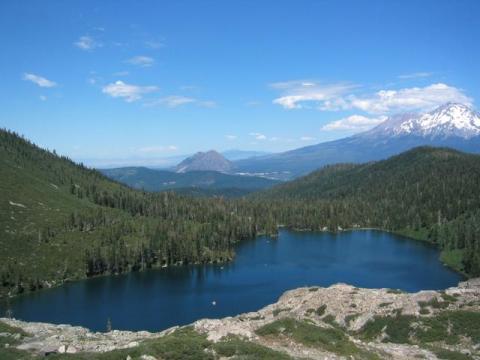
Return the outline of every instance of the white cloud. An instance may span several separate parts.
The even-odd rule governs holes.
[[[401,79],[409,79],[424,78],[429,77],[433,75],[431,72],[414,72],[416,73],[405,74],[399,75],[398,78]]]
[[[102,47],[102,44],[98,42],[91,37],[84,35],[86,36],[82,36],[73,44],[77,47],[82,50],[89,51],[93,50],[96,48]]]
[[[423,87],[418,87],[406,88],[398,90],[382,90],[372,95],[360,97],[353,96],[348,100],[349,108],[355,108],[370,113],[378,114],[394,112],[418,110],[427,111],[439,106],[448,102],[458,102],[468,105],[472,105],[472,99],[464,94],[462,90],[442,83],[438,83]]]
[[[23,76],[23,80],[28,81],[30,81],[41,87],[44,87],[49,88],[57,86],[57,83],[56,83],[41,76],[29,73],[24,73]]]
[[[40,95],[39,98],[41,101],[46,101],[47,100],[47,96],[43,95]]]
[[[471,105],[473,100],[465,94],[463,90],[443,83],[437,83],[427,86],[396,89],[386,89],[373,93],[369,93],[358,86],[347,83],[323,84],[311,81],[297,80],[293,81],[270,84],[272,88],[282,91],[282,96],[274,99],[273,103],[278,104],[287,109],[293,109],[310,108],[312,103],[320,110],[333,111],[357,109],[372,114],[385,114],[394,112],[413,111],[427,111],[448,102],[456,102]],[[407,76],[426,76],[427,73],[408,74]]]
[[[236,140],[237,138],[237,136],[235,135],[225,135],[225,138],[231,141]]]
[[[297,80],[293,81],[281,82],[270,84],[273,89],[281,90],[283,95],[273,100],[273,104],[277,104],[287,109],[298,109],[306,107],[304,103],[315,102],[320,104],[330,101],[335,101],[339,99],[350,91],[358,86],[347,83],[323,84],[307,80]]]
[[[123,98],[127,102],[132,102],[141,99],[143,94],[150,93],[159,89],[155,86],[142,86],[127,84],[121,81],[115,81],[117,82],[106,85],[107,86],[103,87],[102,92],[115,98]]]
[[[347,131],[358,132],[367,130],[380,123],[386,120],[387,116],[382,116],[374,118],[371,118],[360,115],[352,115],[336,121],[331,122],[323,126],[321,130],[330,131]]]
[[[152,66],[155,62],[156,61],[152,58],[147,56],[136,56],[126,60],[127,63],[138,66],[143,67],[148,67]]]
[[[253,132],[248,134],[253,137],[257,140],[265,140],[268,138],[265,135],[257,132]]]
[[[136,150],[140,153],[149,154],[161,153],[168,152],[172,152],[178,150],[178,147],[174,145],[169,145],[167,146],[151,146],[143,147]]]
[[[313,141],[317,139],[315,137],[307,136],[303,136],[299,138],[301,139],[299,140],[304,141]]]

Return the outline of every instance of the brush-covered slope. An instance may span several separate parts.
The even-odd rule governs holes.
[[[469,154],[446,148],[420,147],[382,161],[363,164],[344,164],[328,166],[297,180],[277,186],[258,195],[260,200],[277,202],[279,208],[289,203],[289,211],[278,211],[283,224],[297,228],[330,229],[360,227],[373,227],[399,232],[436,243],[444,250],[447,262],[471,274],[480,274],[480,156]]]
[[[54,153],[41,149],[13,133],[0,129],[0,296],[8,291],[13,294],[49,286],[69,280],[105,273],[116,273],[178,262],[199,262],[225,259],[232,256],[232,244],[241,239],[254,236],[256,229],[250,218],[241,214],[220,199],[192,199],[169,193],[150,194],[135,190],[110,180],[97,171],[88,169]]]
[[[259,177],[250,176],[230,175],[214,171],[193,171],[182,173],[178,173],[162,170],[156,170],[143,167],[125,167],[127,168],[106,169],[100,171],[108,177],[137,189],[143,189],[149,191],[163,191],[173,189],[180,189],[181,192],[189,192],[189,189],[194,193],[200,189],[200,193],[207,195],[208,193],[219,194],[224,190],[226,195],[234,194],[233,189],[244,190],[237,192],[243,194],[256,190],[268,188],[278,183],[278,181]],[[206,192],[201,191],[202,189],[211,190]]]

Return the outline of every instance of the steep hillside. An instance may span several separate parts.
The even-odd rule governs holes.
[[[149,191],[163,191],[173,189],[179,189],[183,192],[190,190],[194,191],[206,189],[216,194],[222,192],[218,190],[234,189],[243,190],[238,192],[244,194],[256,190],[270,187],[278,183],[278,181],[257,177],[250,176],[230,175],[214,171],[193,171],[182,173],[178,173],[162,170],[157,170],[141,167],[126,167],[128,168],[105,169],[100,171],[105,175],[112,179],[120,182],[137,189],[143,189]],[[225,192],[229,194],[232,192]]]
[[[149,194],[131,189],[108,179],[98,172],[76,164],[67,159],[39,148],[13,133],[0,130],[0,228],[2,232],[0,239],[0,296],[8,292],[13,294],[50,286],[66,281],[106,273],[116,273],[181,262],[186,263],[224,260],[233,256],[232,244],[239,240],[255,236],[256,230],[252,220],[222,200],[185,198],[171,193]]]

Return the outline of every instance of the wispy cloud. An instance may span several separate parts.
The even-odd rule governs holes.
[[[316,138],[315,137],[307,136],[302,136],[301,138],[300,136],[300,141],[303,141],[307,142],[316,140]]]
[[[57,83],[41,76],[29,73],[24,73],[23,76],[23,80],[32,82],[37,85],[41,87],[50,88],[57,86]]]
[[[159,99],[157,101],[158,104],[164,105],[168,107],[173,108],[183,105],[195,102],[196,101],[194,98],[182,96],[172,95],[171,96],[167,96]]]
[[[329,123],[323,126],[321,130],[328,131],[343,131],[358,132],[367,130],[373,127],[386,120],[387,116],[382,116],[374,118],[371,118],[360,115],[352,115]]]
[[[163,153],[168,152],[173,152],[179,149],[176,145],[172,145],[164,146],[154,145],[156,146],[150,146],[142,147],[136,150],[140,153],[147,154]]]
[[[416,73],[403,74],[398,76],[399,79],[411,79],[424,78],[429,77],[433,75],[433,73],[429,72],[414,72]]]
[[[80,49],[86,51],[91,51],[95,49],[103,46],[102,43],[96,41],[93,37],[85,35],[79,38],[75,43],[74,41],[74,45]]]
[[[146,103],[146,106],[165,106],[169,108],[176,108],[185,105],[190,104],[194,104],[201,107],[211,108],[216,106],[216,103],[214,101],[206,100],[200,100],[196,98],[179,95],[169,95]]]
[[[225,138],[228,140],[232,141],[237,139],[237,136],[235,135],[225,135]]]
[[[114,83],[109,84],[102,88],[102,92],[112,97],[117,98],[123,98],[127,102],[133,102],[138,100],[142,98],[142,95],[153,92],[158,90],[158,87],[154,86],[141,86],[137,85],[127,84],[122,81],[117,81]]]
[[[252,132],[248,134],[256,139],[254,140],[265,140],[267,139],[266,135],[265,135],[261,133],[256,132]]]
[[[159,49],[164,47],[165,45],[164,41],[152,40],[148,40],[144,42],[146,47],[150,49]]]
[[[295,80],[293,81],[281,82],[270,84],[271,88],[282,91],[281,96],[273,100],[273,104],[277,104],[287,109],[298,109],[308,107],[306,104],[311,103],[327,104],[339,101],[341,97],[359,86],[348,83],[341,83],[325,84],[309,80]]]
[[[40,95],[39,98],[41,101],[46,101],[47,100],[47,96],[43,95]]]
[[[257,107],[261,105],[261,102],[257,101],[256,101],[252,100],[254,101],[249,101],[244,104],[248,107]]]
[[[156,61],[152,58],[148,56],[136,56],[126,60],[127,63],[138,66],[143,67],[148,67],[152,66],[155,62]]]
[[[121,77],[125,76],[128,76],[129,74],[129,72],[127,71],[120,71],[113,73],[113,76],[117,76],[118,77],[123,76]]]
[[[341,83],[325,85],[312,81],[299,80],[272,84],[271,87],[282,92],[282,96],[275,98],[273,102],[287,109],[316,108],[324,111],[359,110],[372,114],[386,114],[395,112],[419,110],[426,111],[448,102],[458,102],[471,105],[473,100],[465,94],[463,90],[443,83],[437,83],[422,87],[417,87],[394,89],[385,89],[372,93],[359,86],[347,83]]]
[[[205,108],[216,108],[217,106],[217,102],[210,100],[200,100],[202,101],[197,101],[198,105]]]

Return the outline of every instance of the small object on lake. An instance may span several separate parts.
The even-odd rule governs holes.
[[[216,301],[212,301],[212,305],[215,306],[216,305]]]

